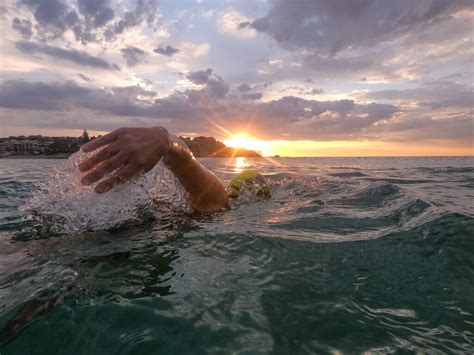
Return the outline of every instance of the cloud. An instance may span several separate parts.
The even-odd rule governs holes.
[[[263,96],[263,94],[261,93],[252,93],[248,94],[243,94],[241,97],[242,99],[247,100],[258,100],[262,98]]]
[[[86,66],[109,70],[120,70],[117,65],[109,63],[103,59],[89,54],[85,52],[72,49],[64,49],[57,47],[36,43],[23,41],[15,43],[16,48],[24,53],[31,54],[43,54],[53,58],[69,61],[78,64],[82,66]]]
[[[126,87],[116,87],[100,89],[80,86],[73,82],[67,82],[33,83],[21,80],[10,80],[2,83],[0,91],[0,107],[44,111],[62,111],[77,110],[76,113],[82,110],[88,110],[102,114],[110,114],[121,116],[150,117],[154,118],[171,117],[177,119],[183,119],[192,114],[191,108],[186,96],[178,93],[170,95],[165,99],[154,99],[155,93],[136,86]]]
[[[458,144],[467,144],[472,147],[472,128],[474,123],[474,119],[470,116],[466,115],[457,115],[448,119],[435,119],[427,115],[421,116],[417,115],[405,115],[388,123],[383,123],[372,128],[372,134],[382,137],[386,140],[409,142],[425,140],[450,140],[457,141]]]
[[[53,83],[47,84],[39,82],[33,83],[20,80],[4,81],[1,86],[0,97],[0,106],[8,108],[35,110],[63,110],[67,108],[70,103],[69,101],[71,98],[84,96],[89,90],[71,83]]]
[[[307,93],[312,95],[319,94],[323,94],[324,92],[324,90],[323,89],[319,89],[313,88]]]
[[[253,88],[248,84],[245,83],[241,84],[237,87],[237,89],[238,91],[243,92],[249,91]]]
[[[24,19],[14,18],[12,21],[12,28],[16,30],[21,34],[23,38],[29,39],[32,35],[33,34],[31,21]]]
[[[457,83],[453,81],[440,79],[441,80],[430,81],[419,87],[414,89],[396,90],[385,90],[363,93],[356,96],[362,99],[369,100],[381,100],[395,102],[406,105],[412,105],[414,104],[420,108],[426,108],[437,109],[444,108],[473,109],[473,105],[474,89],[472,84],[465,84]]]
[[[156,0],[136,0],[135,10],[127,10],[116,13],[112,7],[118,5],[108,0],[77,0],[77,6],[69,1],[59,0],[19,0],[19,3],[31,12],[35,20],[37,39],[44,41],[64,37],[67,31],[73,31],[76,40],[84,44],[99,41],[109,41],[122,34],[127,29],[137,27],[146,21],[149,31],[155,31],[160,12]]]
[[[114,25],[108,28],[106,32],[105,31],[106,38],[111,38],[118,34],[123,33],[126,29],[137,26],[145,21],[152,29],[156,20],[159,16],[159,9],[156,0],[137,0],[136,7],[134,11],[126,11],[123,15],[121,19],[114,23]]]
[[[121,49],[121,50],[123,57],[126,61],[127,65],[131,67],[143,62],[145,57],[147,54],[145,51],[139,48],[135,47],[129,47]]]
[[[167,46],[162,46],[157,48],[153,50],[154,52],[160,54],[170,57],[179,52],[179,49],[175,48],[170,45],[165,45]]]
[[[267,14],[254,19],[241,22],[239,26],[242,30],[253,29],[278,43],[284,54],[278,57],[283,61],[277,65],[262,64],[258,71],[260,75],[274,81],[287,80],[305,80],[309,77],[318,81],[333,78],[341,78],[353,80],[365,77],[369,83],[414,80],[430,73],[443,65],[467,65],[472,55],[472,25],[472,1],[466,0],[453,1],[447,0],[419,1],[415,0],[391,1],[358,0],[350,1],[314,1],[310,0],[292,1],[270,0]]]
[[[32,11],[37,24],[40,29],[39,33],[43,36],[47,34],[52,38],[56,38],[62,36],[66,30],[79,24],[79,17],[74,9],[60,0],[46,0],[42,1],[28,0],[20,0],[19,3],[26,6]]]
[[[94,112],[98,115],[110,115],[156,119],[169,119],[172,126],[182,129],[189,128],[190,122],[204,131],[211,129],[206,123],[210,117],[220,117],[229,128],[240,126],[248,122],[249,117],[254,117],[253,125],[261,132],[264,137],[297,139],[310,137],[322,139],[329,139],[349,133],[358,133],[379,121],[389,119],[399,109],[395,106],[383,104],[374,104],[360,105],[351,100],[329,101],[306,100],[290,96],[267,102],[257,102],[261,93],[243,95],[250,95],[243,100],[225,95],[229,87],[221,80],[217,80],[213,75],[205,81],[204,88],[200,90],[188,90],[184,92],[175,92],[166,97],[156,99],[156,92],[146,90],[139,86],[100,88],[83,87],[73,82],[32,83],[20,80],[5,81],[0,88],[0,106],[10,109],[44,111],[68,111],[78,113],[88,111]]]
[[[473,120],[469,113],[455,115],[448,119],[435,119],[428,113],[412,112],[396,105],[383,103],[359,103],[353,100],[336,100],[330,101],[308,100],[293,96],[287,96],[266,102],[259,101],[261,93],[244,93],[240,96],[226,95],[229,86],[209,69],[186,74],[189,78],[202,85],[203,89],[174,92],[165,97],[158,98],[156,92],[137,86],[98,88],[83,86],[73,82],[29,82],[21,80],[4,81],[0,87],[0,107],[10,110],[4,116],[7,124],[10,119],[14,125],[17,116],[22,117],[29,111],[43,117],[50,117],[49,121],[40,123],[55,127],[54,120],[60,120],[62,125],[71,126],[76,119],[70,113],[89,116],[93,113],[95,129],[109,129],[114,127],[112,123],[124,125],[118,117],[134,117],[134,122],[145,122],[150,125],[157,121],[173,130],[180,131],[197,128],[203,134],[212,134],[214,128],[209,125],[208,119],[216,120],[231,131],[247,126],[264,139],[355,140],[359,139],[392,140],[454,139],[471,140]],[[40,115],[41,111],[52,112],[48,116]],[[72,122],[64,122],[66,116]],[[252,120],[249,127],[250,116]]]
[[[263,84],[249,85],[251,84],[243,83],[237,86],[237,91],[242,92],[247,92],[254,89],[264,89],[269,87],[272,86],[272,82],[264,82]]]
[[[186,75],[186,78],[192,82],[198,85],[201,85],[206,84],[211,77],[213,70],[208,68],[209,69],[199,71],[191,72]]]
[[[422,2],[415,0],[390,2],[386,1],[361,0],[343,1],[321,1],[303,0],[296,3],[291,1],[272,0],[272,5],[267,15],[250,22],[241,21],[240,29],[252,28],[261,33],[266,33],[284,47],[293,50],[305,48],[323,55],[333,55],[349,48],[373,46],[383,42],[393,40],[402,36],[425,31],[431,27],[449,19],[451,15],[463,9],[467,9],[473,4],[468,0],[453,1],[449,0],[427,1]]]
[[[247,18],[235,10],[230,9],[219,14],[218,21],[219,29],[224,33],[228,34],[235,37],[246,38],[248,39],[256,36],[255,29],[248,27],[243,28],[239,25],[244,22],[248,22],[248,18]]]
[[[200,90],[188,90],[187,94],[192,96],[196,99],[203,94],[208,98],[220,98],[225,96],[229,91],[229,86],[219,75],[213,74],[213,70],[208,68],[209,69],[198,71],[186,73],[186,78],[195,84],[200,85],[204,85],[204,89]]]
[[[113,9],[109,5],[109,0],[77,0],[78,6],[81,13],[92,23],[93,27],[101,27],[111,21],[114,17],[114,13]]]

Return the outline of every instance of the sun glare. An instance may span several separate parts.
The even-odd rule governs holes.
[[[258,152],[265,156],[271,155],[271,152],[269,144],[267,142],[252,138],[244,134],[240,134],[236,135],[232,135],[230,139],[224,140],[224,145],[235,148],[244,148],[249,150],[253,150]]]

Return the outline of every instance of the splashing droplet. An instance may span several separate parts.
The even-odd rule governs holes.
[[[163,205],[169,213],[188,210],[189,206],[186,192],[164,165],[160,162],[150,171],[116,187],[104,194],[95,193],[92,186],[85,186],[80,182],[82,175],[77,166],[93,154],[80,151],[53,169],[47,182],[39,184],[31,197],[20,209],[24,216],[27,227],[22,232],[36,237],[46,235],[68,234],[111,229],[131,225],[141,224],[153,218],[156,203],[160,204],[160,211],[163,212]]]

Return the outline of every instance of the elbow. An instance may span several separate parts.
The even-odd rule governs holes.
[[[229,209],[230,205],[229,202],[229,198],[224,188],[221,185],[221,189],[212,193],[202,194],[192,199],[191,204],[192,207],[195,211],[203,213],[210,213],[221,212]]]

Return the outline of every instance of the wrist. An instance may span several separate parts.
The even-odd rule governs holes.
[[[156,138],[161,155],[162,156],[166,155],[170,149],[170,135],[168,131],[163,127],[159,126],[155,127],[153,127],[156,133]]]
[[[183,141],[179,138],[174,135],[168,133],[168,139],[167,148],[163,157],[163,162],[171,171],[176,172],[182,169],[187,169],[187,166],[190,160],[194,160],[193,156],[189,149]]]

